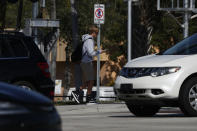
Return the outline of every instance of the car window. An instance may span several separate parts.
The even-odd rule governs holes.
[[[12,49],[14,53],[15,57],[27,57],[28,56],[28,52],[27,49],[24,44],[22,40],[14,38],[9,38],[11,39],[7,39],[7,42]]]
[[[158,54],[161,55],[188,55],[197,54],[197,34],[195,34],[183,40],[167,50],[162,53]]]
[[[4,39],[0,38],[0,58],[10,57],[14,57],[14,53],[10,47],[8,43],[7,45],[7,43]]]

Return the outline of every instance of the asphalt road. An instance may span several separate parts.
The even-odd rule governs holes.
[[[63,131],[196,131],[197,129],[197,117],[185,117],[179,109],[175,108],[165,108],[160,111],[156,116],[152,117],[136,117],[128,111],[127,107],[123,104],[97,104],[93,105],[74,105],[58,106],[56,107],[60,114],[62,119],[62,123]]]

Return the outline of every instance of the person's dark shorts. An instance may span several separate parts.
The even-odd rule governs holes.
[[[92,62],[85,63],[81,62],[80,66],[81,66],[83,77],[83,79],[86,83],[86,81],[95,80],[94,72],[94,68]]]

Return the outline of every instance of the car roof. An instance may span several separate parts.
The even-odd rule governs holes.
[[[0,35],[7,36],[14,36],[21,37],[25,37],[25,34],[23,32],[15,31],[0,31]]]

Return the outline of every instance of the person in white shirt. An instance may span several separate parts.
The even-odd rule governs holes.
[[[82,40],[84,44],[83,43],[82,54],[82,58],[80,66],[81,66],[83,76],[84,82],[83,80],[83,85],[87,86],[88,87],[87,90],[86,102],[95,102],[95,101],[92,96],[92,88],[94,84],[95,77],[94,73],[94,69],[92,61],[93,61],[93,57],[98,55],[104,52],[104,50],[97,50],[97,51],[93,48],[95,47],[94,38],[96,38],[98,34],[99,30],[96,26],[90,26],[89,31],[89,33],[82,36]],[[84,88],[84,87],[85,86],[81,87]]]

